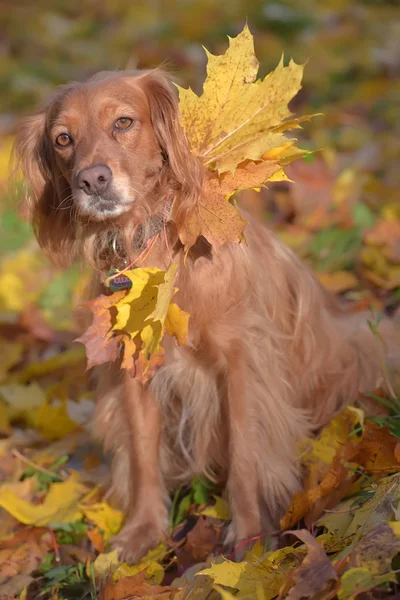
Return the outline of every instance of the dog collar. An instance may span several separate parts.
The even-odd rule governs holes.
[[[149,217],[144,223],[140,223],[137,227],[132,238],[132,247],[137,257],[136,261],[141,258],[143,254],[165,227],[166,222],[170,214],[174,197],[172,192],[165,198],[163,211]],[[132,286],[132,282],[124,273],[125,270],[138,268],[139,265],[135,265],[135,260],[129,265],[127,259],[122,259],[124,264],[122,269],[112,268],[108,271],[105,284],[113,292],[130,289]],[[117,249],[119,240],[117,236],[113,238],[112,246],[113,254],[119,257]]]

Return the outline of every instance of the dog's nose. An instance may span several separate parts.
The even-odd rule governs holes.
[[[77,174],[77,181],[79,188],[83,190],[86,194],[91,195],[97,194],[100,195],[106,191],[112,179],[112,171],[107,165],[99,164],[94,166],[83,169]]]

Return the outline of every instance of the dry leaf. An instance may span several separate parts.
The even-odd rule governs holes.
[[[192,246],[200,235],[204,236],[210,244],[217,248],[222,245],[229,242],[240,242],[247,222],[241,217],[234,205],[229,202],[227,198],[236,190],[259,187],[271,176],[279,170],[279,164],[275,161],[264,161],[255,163],[247,161],[236,170],[235,174],[227,173],[221,175],[213,174],[208,176],[203,195],[194,209],[188,213],[183,224],[179,230],[179,236],[186,250]]]
[[[100,503],[95,503],[87,506],[83,505],[81,507],[83,513],[87,520],[95,524],[103,533],[104,540],[106,541],[111,537],[119,532],[121,528],[124,516],[122,512],[112,507],[104,501]]]
[[[334,567],[321,546],[311,534],[306,530],[299,530],[287,532],[299,538],[307,547],[307,554],[299,567],[290,573],[290,581],[294,583],[286,597],[289,600],[298,600],[316,597],[318,594],[332,590],[338,578]],[[287,593],[287,583],[283,588]]]
[[[319,273],[318,278],[324,287],[330,291],[336,293],[340,293],[352,289],[359,288],[359,282],[357,278],[351,273],[347,271],[337,271],[332,273]]]
[[[82,516],[82,512],[79,506],[79,501],[87,490],[85,486],[79,481],[79,477],[77,473],[72,473],[66,481],[52,484],[44,500],[41,504],[35,504],[22,499],[17,496],[5,485],[0,489],[0,506],[6,510],[15,518],[22,523],[37,526],[45,526],[54,523],[68,523],[76,521]]]
[[[85,345],[87,358],[87,368],[89,369],[96,365],[100,365],[106,362],[116,360],[119,354],[119,341],[115,338],[108,335],[112,326],[110,308],[116,304],[125,294],[122,290],[109,296],[101,296],[86,303],[85,306],[90,309],[93,314],[93,322],[83,335],[75,340]]]
[[[218,519],[223,521],[231,519],[231,513],[230,508],[228,502],[224,499],[218,496],[214,496],[215,500],[215,505],[206,508],[201,511],[201,515],[210,517]]]

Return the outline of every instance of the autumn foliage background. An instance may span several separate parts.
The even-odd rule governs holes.
[[[77,329],[76,308],[88,275],[80,265],[62,273],[54,269],[40,252],[28,226],[17,213],[22,189],[19,182],[8,183],[10,150],[19,119],[32,111],[57,85],[70,80],[82,80],[99,70],[129,67],[148,68],[163,63],[177,75],[181,84],[200,92],[205,73],[203,45],[216,54],[227,50],[226,35],[235,36],[243,27],[246,17],[254,37],[262,77],[277,65],[282,54],[306,65],[302,90],[290,107],[299,115],[323,112],[300,131],[300,147],[316,151],[286,169],[294,183],[272,184],[260,194],[250,193],[241,199],[248,209],[271,226],[287,244],[312,265],[324,286],[338,294],[348,310],[370,310],[374,326],[380,313],[394,314],[400,302],[400,112],[400,12],[396,0],[286,0],[271,2],[232,0],[223,4],[210,0],[194,1],[84,0],[27,2],[3,0],[0,10],[0,88],[0,324],[0,484],[0,582],[0,598],[17,596],[29,583],[28,599],[43,591],[49,596],[124,598],[112,589],[120,581],[136,575],[126,567],[111,582],[102,583],[101,576],[109,574],[109,564],[93,567],[96,556],[105,554],[108,538],[119,528],[121,515],[102,505],[102,494],[95,486],[103,484],[106,467],[98,450],[90,444],[85,423],[94,406],[82,348],[72,344]],[[333,455],[309,451],[309,489],[321,491],[321,483],[334,472],[340,485],[355,483],[336,466],[350,460],[364,480],[356,491],[359,507],[373,498],[374,479],[398,471],[399,399],[377,401],[378,421],[365,425],[359,413],[346,413],[340,422],[340,436],[327,437]],[[163,549],[135,574],[145,572],[154,564],[146,582],[166,589],[152,593],[175,594],[168,586],[191,565],[202,562],[219,547],[221,525],[227,516],[222,500],[212,513],[215,492],[203,482],[197,483],[177,497],[170,524],[184,523],[189,513],[197,522],[173,558]],[[246,598],[261,588],[260,599],[275,598],[287,577],[264,580],[256,568],[246,578],[257,583],[249,589],[238,581],[213,574],[203,585],[193,583],[193,575],[173,589],[190,584],[202,589],[195,598],[218,597],[212,582],[230,587]],[[372,579],[341,582],[341,599],[383,585],[381,595],[397,590],[396,569],[390,562],[400,548],[385,529],[384,547],[390,549],[384,571],[377,569]],[[50,513],[40,519],[34,511],[10,514],[6,491],[35,506],[47,500]],[[353,532],[341,528],[339,537],[321,543],[332,561],[352,543],[357,529],[353,522]],[[298,518],[308,517],[305,524],[313,532],[313,523],[323,512],[315,508],[315,497],[303,498]],[[341,487],[327,484],[330,509],[346,495]],[[280,574],[294,572],[301,559],[291,561],[281,555],[278,559]],[[352,561],[351,568],[370,570],[352,549],[338,559]],[[69,500],[60,515],[56,484],[69,486],[60,496]],[[334,583],[344,576],[345,562],[326,580]],[[363,430],[362,448],[355,445],[353,431]],[[393,483],[383,483],[379,493],[393,493]],[[339,457],[335,445],[338,439],[347,449]],[[376,525],[398,520],[387,513]],[[297,521],[288,515],[284,527],[293,527]],[[303,579],[298,575],[291,580],[292,589]],[[398,492],[390,500],[398,506]],[[303,559],[304,551],[292,550]]]

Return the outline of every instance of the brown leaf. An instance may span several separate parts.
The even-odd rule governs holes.
[[[358,453],[353,457],[348,458],[354,460],[368,472],[373,474],[380,473],[392,473],[400,470],[400,466],[396,457],[395,452],[397,444],[397,438],[390,433],[387,427],[381,427],[367,420],[362,441],[356,449]]]
[[[110,308],[125,295],[125,291],[120,291],[108,296],[102,295],[95,299],[85,303],[85,306],[90,309],[93,314],[93,321],[91,325],[84,334],[75,340],[85,345],[87,357],[87,369],[104,363],[110,361],[114,361],[118,358],[120,341],[118,337],[108,337],[112,324]]]
[[[221,523],[212,518],[206,517],[199,517],[194,527],[187,535],[186,540],[182,547],[176,550],[178,564],[185,566],[201,562],[207,559],[209,555],[214,553],[221,540]]]
[[[319,484],[303,492],[296,492],[286,513],[279,523],[282,530],[288,529],[297,523],[301,519],[305,517],[318,501],[339,488],[345,481],[349,472],[340,462],[336,461],[335,462]]]
[[[382,574],[390,572],[393,558],[400,552],[400,539],[397,538],[389,524],[381,524],[366,535],[357,543],[351,553],[351,564],[355,567],[366,567],[374,574]]]
[[[155,600],[159,599],[164,600],[172,599],[180,589],[166,586],[151,585],[145,582],[145,570],[133,576],[123,577],[114,583],[112,578],[108,578],[100,594],[100,600],[124,600],[132,598],[138,598]]]
[[[45,552],[33,539],[16,548],[8,548],[0,550],[0,584],[6,583],[9,580],[19,574],[26,575],[30,575],[32,571],[36,570],[44,558]]]
[[[74,565],[80,562],[86,564],[89,560],[92,561],[95,559],[94,552],[90,552],[78,546],[71,544],[62,544],[59,548],[59,552],[61,560],[61,564],[66,565]]]
[[[15,597],[18,594],[33,581],[32,576],[24,574],[18,574],[13,577],[5,583],[0,584],[0,598],[5,600],[6,599],[8,600]]]
[[[103,537],[98,527],[94,528],[96,529],[87,530],[86,534],[95,550],[100,553],[105,553],[105,545]]]
[[[317,275],[319,280],[325,288],[332,292],[336,293],[340,293],[345,291],[359,287],[359,283],[357,279],[353,274],[348,271],[338,271],[331,273],[320,273]]]
[[[247,222],[242,218],[234,205],[230,203],[227,199],[234,191],[251,188],[261,187],[266,180],[279,170],[279,164],[275,161],[264,161],[256,162],[246,161],[236,169],[235,174],[225,173],[219,177],[216,173],[211,174],[207,179],[203,196],[192,211],[186,217],[183,224],[179,229],[179,236],[187,251],[193,245],[199,236],[204,236],[212,246],[218,247],[226,243],[235,242],[240,242]]]
[[[370,245],[384,248],[384,256],[391,261],[400,262],[400,223],[395,220],[380,220],[375,227],[367,232],[364,237],[367,244]]]
[[[308,551],[300,566],[289,574],[289,581],[280,592],[280,597],[282,597],[282,591],[287,594],[288,588],[288,584],[293,584],[289,592],[286,596],[287,600],[298,600],[310,598],[314,598],[317,594],[324,592],[332,591],[338,578],[337,574],[331,562],[321,546],[307,530],[299,530],[287,532],[299,538],[307,547]]]

